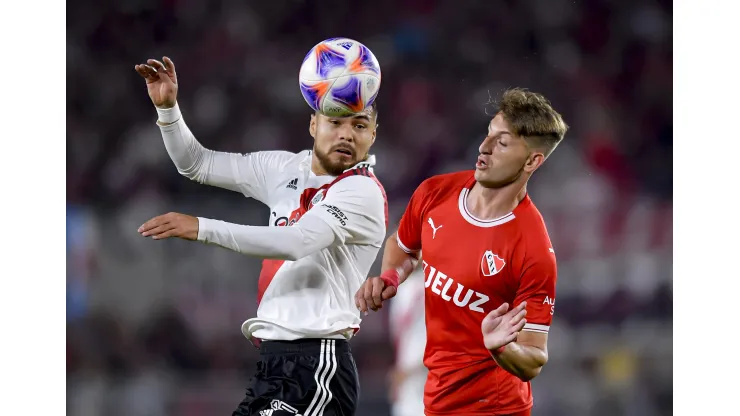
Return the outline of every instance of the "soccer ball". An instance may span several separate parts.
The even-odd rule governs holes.
[[[371,51],[364,45],[354,40],[345,38],[332,38],[321,42],[314,46],[305,57],[301,66],[299,74],[299,82],[302,95],[312,109],[330,117],[344,117],[361,112],[373,103],[379,90],[381,79],[381,73],[379,63]]]

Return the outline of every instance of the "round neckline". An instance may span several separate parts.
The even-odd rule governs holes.
[[[524,197],[514,209],[514,210],[498,218],[484,220],[476,217],[472,214],[467,205],[467,197],[475,184],[476,183],[475,178],[471,178],[463,187],[459,195],[458,206],[460,214],[466,221],[472,225],[483,228],[489,228],[501,225],[511,221],[516,218],[515,212],[526,203],[529,201],[528,194]]]

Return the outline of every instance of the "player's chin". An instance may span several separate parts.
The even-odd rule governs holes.
[[[476,181],[483,184],[484,183],[490,182],[491,177],[490,179],[491,174],[487,168],[476,168],[474,172],[474,177]]]
[[[329,166],[325,167],[328,173],[334,176],[338,176],[339,175],[356,164],[353,158],[341,157],[337,157],[333,155],[329,157]]]
[[[499,177],[485,170],[480,170],[476,169],[474,176],[475,180],[482,186],[485,188],[500,188],[512,182],[506,179],[503,180]]]

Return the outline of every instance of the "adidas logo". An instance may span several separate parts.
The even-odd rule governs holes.
[[[343,42],[341,43],[338,44],[347,50],[349,50],[353,44],[352,42]]]
[[[294,178],[287,184],[286,188],[290,189],[297,190],[297,186],[298,178]]]
[[[295,414],[296,416],[300,416],[297,409],[277,399],[273,399],[270,404],[270,409],[265,409],[260,411],[259,416],[272,416],[274,412],[278,410],[282,410],[291,414]]]

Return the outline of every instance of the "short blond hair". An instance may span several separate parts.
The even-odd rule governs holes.
[[[549,156],[563,139],[569,127],[558,112],[554,110],[551,104],[543,95],[520,88],[513,88],[505,91],[499,101],[494,103],[496,110],[496,114],[501,114],[511,127],[512,133],[525,139],[529,145],[542,150],[545,156]]]

